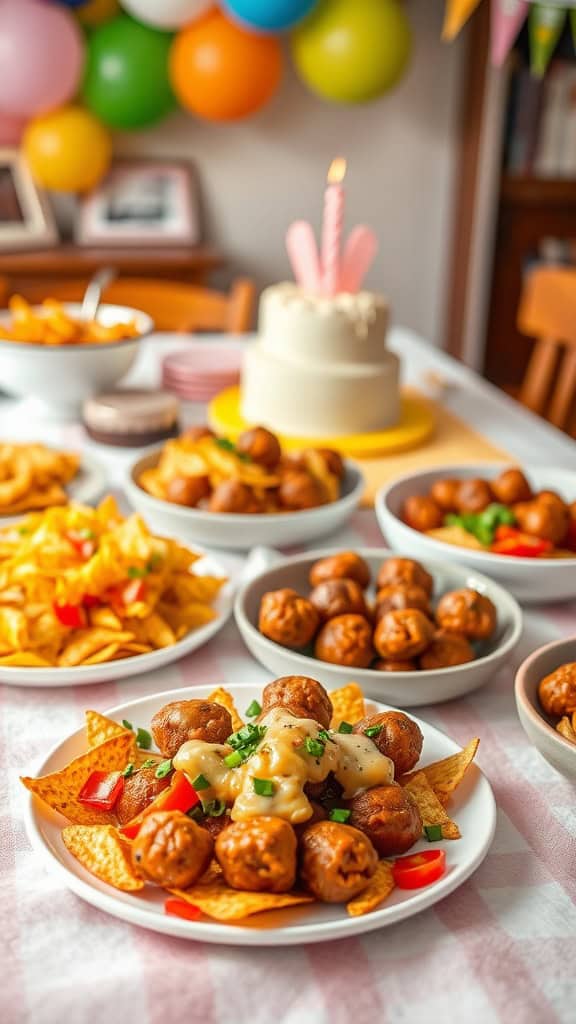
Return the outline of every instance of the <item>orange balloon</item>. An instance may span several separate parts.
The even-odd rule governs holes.
[[[198,21],[194,22],[177,35],[171,51],[170,74],[173,89],[181,105],[198,116],[212,121],[230,121],[244,118],[263,107],[271,98],[279,85],[283,63],[281,47],[276,38],[250,33],[230,22],[217,10]]]

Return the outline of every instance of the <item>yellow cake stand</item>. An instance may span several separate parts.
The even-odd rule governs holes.
[[[278,435],[282,444],[287,450],[318,446],[329,447],[349,456],[357,458],[368,458],[394,454],[415,448],[424,443],[433,433],[435,426],[435,417],[432,405],[423,398],[412,393],[403,393],[401,401],[401,415],[399,423],[393,427],[379,432],[331,437],[315,438]],[[212,400],[208,408],[208,419],[213,430],[234,440],[250,426],[243,418],[240,411],[240,387],[233,387],[223,391]]]

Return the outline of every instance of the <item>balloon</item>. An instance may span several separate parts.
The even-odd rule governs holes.
[[[36,0],[4,0],[1,6],[0,29],[0,109],[10,114],[28,117],[49,110],[66,102],[75,94],[80,81],[84,57],[82,34],[71,14],[61,7]]]
[[[170,85],[168,71],[169,53],[173,37],[167,33],[159,32],[141,24],[127,15],[121,15],[95,30],[88,42],[88,53],[83,95],[88,106],[105,124],[118,129],[140,129],[156,124],[177,106]]]
[[[185,29],[176,37],[171,54],[170,71],[173,88],[181,105],[200,117],[216,121],[229,121],[243,118],[258,110],[270,100],[280,81],[282,70],[282,55],[279,43],[276,39],[250,34],[228,21],[220,12],[214,13]]]
[[[118,0],[88,0],[77,12],[78,17],[82,24],[90,28],[95,27],[109,20],[120,12],[120,8]]]
[[[165,29],[175,29],[194,21],[206,13],[213,5],[212,0],[123,0],[123,6],[129,13],[142,22],[149,25]]]
[[[32,120],[26,129],[23,141],[23,150],[35,181],[42,187],[64,192],[83,192],[94,188],[107,172],[112,158],[112,142],[109,134],[96,118],[83,108],[76,106],[69,106]]]
[[[335,102],[350,104],[367,102],[383,94],[397,84],[407,67],[410,58],[412,42],[410,26],[405,14],[397,0],[321,0],[318,8],[303,25],[296,29],[292,38],[292,54],[298,72],[308,87],[323,98]]]
[[[83,6],[86,2],[86,0],[56,0],[56,2],[62,5],[67,6],[71,8],[75,8]]]
[[[232,19],[236,20],[249,29],[262,32],[280,32],[290,29],[308,15],[317,4],[317,0],[223,0],[222,5],[225,11]]]
[[[0,146],[15,146],[19,145],[27,122],[26,119],[0,113]]]

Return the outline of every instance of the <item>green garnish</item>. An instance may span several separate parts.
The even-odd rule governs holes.
[[[275,792],[275,783],[271,780],[265,779],[253,778],[254,791],[257,795],[265,797],[272,797]]]
[[[200,821],[204,816],[204,811],[202,806],[197,804],[186,813],[189,818],[196,821]]]
[[[266,726],[258,725],[249,723],[228,738],[227,743],[236,751],[241,755],[242,762],[246,761],[255,751],[266,733]]]
[[[369,738],[374,738],[378,736],[381,732],[383,727],[381,724],[376,726],[369,727],[364,730],[364,734]]]
[[[146,568],[149,573],[154,571],[162,566],[163,558],[159,553],[156,553],[151,556],[146,565]]]
[[[149,750],[152,745],[152,737],[150,733],[146,730],[140,727],[137,729],[136,738],[137,746],[145,750]]]
[[[439,841],[443,839],[442,826],[439,824],[434,824],[432,825],[424,826],[424,832],[429,842]]]
[[[329,742],[335,743],[335,741],[328,730],[323,729],[318,731],[318,739],[324,743]]]
[[[234,751],[228,755],[224,758],[224,762],[225,766],[229,768],[233,768],[237,767],[243,763],[244,759],[242,753],[239,751]]]
[[[84,539],[95,539],[96,535],[92,529],[88,528],[82,528],[79,532],[81,537]]]
[[[444,517],[444,526],[459,526],[472,535],[484,546],[490,546],[494,539],[497,528],[501,525],[513,525],[517,522],[515,515],[508,506],[496,503],[492,503],[479,513],[449,514]]]
[[[305,746],[307,753],[316,758],[320,758],[323,756],[325,749],[325,743],[318,739],[314,739],[308,736],[305,741]]]
[[[349,734],[353,732],[353,725],[345,721],[340,723],[338,729],[338,733],[343,734]]]
[[[127,574],[128,578],[132,579],[136,579],[143,578],[148,575],[148,570],[145,568],[134,566],[129,566],[127,569]]]
[[[349,819],[351,815],[351,811],[349,809],[339,808],[333,808],[329,813],[329,820],[339,823],[346,823]]]
[[[163,779],[171,772],[173,767],[172,763],[172,759],[167,759],[159,764],[156,770],[155,774],[157,779]]]
[[[122,726],[130,731],[134,731],[133,729],[133,725],[128,721],[124,719],[122,721]]]
[[[253,700],[250,704],[248,708],[245,713],[248,718],[254,718],[260,715],[262,711],[262,707],[257,700]]]
[[[126,778],[131,776],[134,772],[135,771],[135,767],[134,763],[129,763],[121,774],[122,776]]]
[[[225,437],[220,437],[214,439],[216,445],[222,449],[222,450],[230,452],[237,456],[242,462],[250,462],[252,461],[250,457],[247,453],[239,451],[234,443],[229,439]]]
[[[157,764],[156,760],[152,758],[145,760],[140,767],[141,769],[152,768],[150,767],[155,767]]]
[[[210,817],[219,817],[223,815],[226,809],[226,805],[224,801],[215,799],[203,805],[203,810],[206,815]]]
[[[18,528],[18,531],[19,535],[23,536],[28,535],[31,531],[27,528],[22,526]]]
[[[211,784],[209,782],[203,774],[199,774],[192,783],[193,788],[197,791],[201,791],[210,788]]]

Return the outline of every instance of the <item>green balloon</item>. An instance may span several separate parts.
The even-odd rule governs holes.
[[[318,7],[292,34],[292,49],[293,59],[300,76],[308,87],[324,99],[343,104],[358,104],[373,100],[395,86],[408,66],[412,48],[412,37],[409,22],[397,0],[320,0]]]
[[[98,118],[112,128],[124,130],[143,129],[154,125],[176,108],[177,104],[169,80],[169,56],[173,35],[150,28],[125,15],[120,15],[96,29],[89,37],[83,91],[84,102]]]

